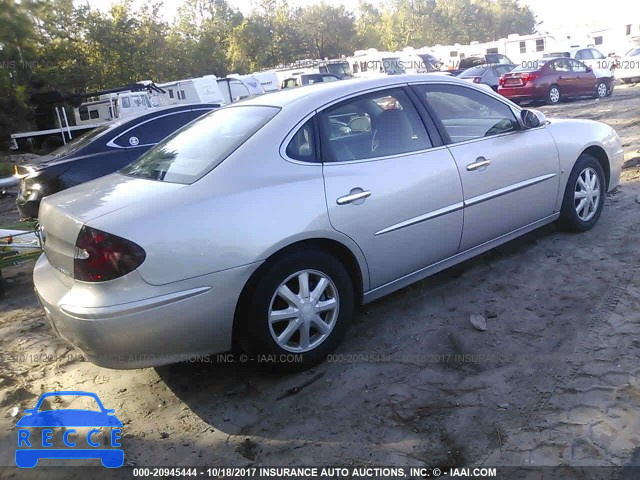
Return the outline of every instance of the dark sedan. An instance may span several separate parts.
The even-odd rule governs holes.
[[[505,74],[499,78],[498,93],[517,103],[531,101],[543,101],[549,104],[556,104],[562,99],[582,97],[596,97],[600,95],[597,87],[599,82],[592,68],[576,60],[568,58],[555,58],[524,62],[509,73]]]
[[[101,126],[68,143],[36,163],[17,167],[16,174],[20,179],[21,185],[16,202],[21,218],[37,218],[41,198],[82,183],[113,173],[135,160],[150,148],[166,137],[198,117],[220,106],[216,104],[191,104],[159,108]]]

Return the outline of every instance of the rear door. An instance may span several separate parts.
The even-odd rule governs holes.
[[[544,126],[526,130],[520,130],[513,111],[507,104],[492,96],[469,87],[445,84],[426,84],[414,86],[415,91],[430,111],[447,142],[461,176],[464,195],[464,227],[460,249],[464,251],[526,226],[547,218],[553,214],[559,191],[559,163],[557,150],[553,139]]]
[[[432,140],[406,90],[395,88],[359,95],[328,108],[318,114],[323,160],[323,171],[328,212],[333,227],[353,239],[364,253],[369,267],[371,288],[376,288],[451,256],[457,252],[462,230],[462,188],[456,165],[449,150]]]
[[[577,84],[577,80],[575,75],[571,66],[570,59],[562,58],[550,63],[548,67],[556,73],[555,82],[560,88],[561,94],[563,96],[573,96],[578,95],[579,88]]]

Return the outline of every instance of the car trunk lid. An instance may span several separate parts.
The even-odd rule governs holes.
[[[186,185],[133,178],[118,174],[112,174],[58,193],[43,199],[40,206],[39,219],[44,252],[51,265],[66,276],[73,277],[76,242],[82,226],[91,220],[140,202],[152,202],[159,196],[169,195],[177,190],[185,187]]]
[[[526,85],[530,81],[534,80],[538,76],[536,71],[522,71],[520,72],[513,72],[507,73],[502,75],[500,79],[500,84],[505,87],[521,87]]]

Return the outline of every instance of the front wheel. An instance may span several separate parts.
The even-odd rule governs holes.
[[[267,364],[283,370],[301,370],[320,362],[339,345],[343,338],[354,311],[354,292],[352,280],[342,263],[330,254],[323,252],[299,250],[277,260],[261,272],[249,296],[245,324],[246,343],[249,351],[260,363],[260,358],[268,359]]]
[[[569,177],[565,191],[560,216],[557,223],[564,231],[583,232],[592,228],[599,219],[604,203],[606,192],[605,176],[601,165],[595,158],[587,154],[582,154],[578,159]]]
[[[561,98],[560,88],[556,85],[552,85],[549,89],[547,95],[547,103],[554,105],[559,103]]]
[[[603,82],[599,82],[596,86],[596,94],[597,98],[602,98],[606,97],[608,93],[608,89],[606,84]]]

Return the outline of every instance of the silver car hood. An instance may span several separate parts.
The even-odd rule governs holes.
[[[50,263],[59,271],[70,278],[73,273],[76,240],[83,225],[89,221],[141,202],[151,202],[185,187],[186,185],[134,178],[118,174],[112,174],[107,176],[88,182],[44,198],[40,204],[39,221],[43,231],[44,251]]]

